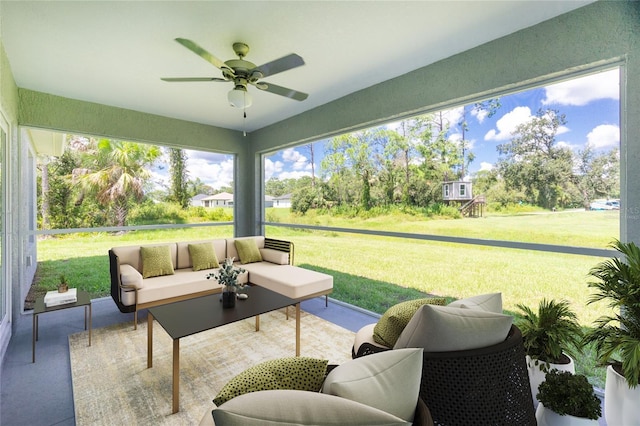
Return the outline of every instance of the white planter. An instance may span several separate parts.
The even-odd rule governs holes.
[[[526,359],[531,390],[534,408],[537,408],[539,402],[536,397],[539,386],[545,379],[546,373],[540,370],[540,368],[544,363],[535,364],[536,360],[527,355]],[[573,374],[575,373],[575,367],[574,360],[569,356],[570,363],[566,364],[559,364],[549,363],[549,371],[554,369],[561,371],[567,371]]]
[[[541,402],[536,409],[536,418],[538,426],[599,426],[598,420],[594,420],[567,415],[560,415],[549,409],[547,409]]]
[[[604,416],[608,425],[613,426],[617,425],[632,426],[636,426],[640,425],[640,386],[633,389],[629,388],[625,378],[617,373],[611,366],[607,366],[607,371],[605,389],[605,399]]]

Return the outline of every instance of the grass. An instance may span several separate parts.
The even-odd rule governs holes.
[[[586,304],[590,292],[586,284],[588,270],[603,259],[591,257],[480,246],[319,231],[300,230],[268,226],[265,235],[294,241],[295,247],[295,264],[334,275],[334,290],[332,297],[381,314],[395,303],[429,294],[445,297],[451,300],[488,292],[502,292],[505,311],[513,315],[518,303],[536,307],[542,297],[568,300],[583,326],[590,326],[595,318],[608,312],[608,307]],[[362,220],[313,215],[291,216],[286,209],[274,209],[268,213],[270,221],[284,221],[309,224],[481,238],[604,248],[618,234],[619,212],[578,212],[498,216],[476,219],[450,220],[426,220],[413,216],[394,216]],[[94,298],[109,295],[110,278],[107,252],[110,247],[141,243],[180,241],[233,236],[232,226],[150,231],[137,231],[119,235],[102,233],[68,236],[41,240],[38,244],[38,259],[37,286],[40,292],[55,289],[61,272],[67,276],[71,286],[86,289]],[[604,369],[593,367],[593,355],[587,347],[587,355],[576,361],[578,370],[589,377],[595,385],[604,386]]]

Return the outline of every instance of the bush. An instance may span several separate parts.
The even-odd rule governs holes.
[[[564,371],[553,370],[546,374],[546,380],[540,384],[538,393],[536,397],[545,407],[560,415],[569,415],[593,420],[597,420],[601,415],[601,404],[599,399],[595,394],[592,387],[585,376],[578,374],[574,374]]]
[[[141,205],[136,206],[129,212],[128,219],[128,225],[162,224],[168,224],[187,223],[187,217],[186,212],[179,205],[172,203],[153,203],[149,202]]]

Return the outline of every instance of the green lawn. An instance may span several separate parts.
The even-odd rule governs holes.
[[[608,311],[605,306],[586,306],[589,290],[586,283],[588,270],[602,259],[592,257],[405,239],[332,232],[300,230],[269,226],[265,235],[294,241],[295,247],[295,264],[334,275],[334,298],[380,313],[400,301],[432,294],[454,299],[487,292],[502,292],[505,311],[515,313],[515,304],[522,303],[535,308],[543,297],[569,300],[583,325],[589,326],[595,318]],[[313,215],[299,217],[290,215],[283,209],[268,213],[271,221],[279,214],[282,221],[320,225],[482,238],[605,248],[611,240],[619,235],[619,212],[576,212],[549,214],[533,214],[452,220],[420,220],[414,216],[393,216],[362,221]],[[41,292],[55,288],[60,273],[67,275],[71,286],[86,289],[94,298],[109,295],[109,265],[107,251],[112,246],[142,243],[178,241],[233,236],[232,226],[132,232],[121,235],[101,233],[43,239],[38,242],[38,262],[37,284]],[[585,372],[591,369],[588,360],[578,368]],[[598,376],[599,371],[588,375]]]

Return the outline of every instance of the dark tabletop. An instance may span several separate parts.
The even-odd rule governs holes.
[[[56,306],[46,307],[44,301],[44,296],[41,296],[36,299],[33,313],[37,315],[45,312],[49,312],[58,310],[63,309],[81,306],[86,306],[91,304],[91,299],[90,301],[89,295],[86,291],[76,290],[77,301],[73,303],[68,303]]]
[[[150,308],[149,311],[157,321],[173,339],[177,339],[241,320],[249,318],[291,305],[295,305],[297,301],[262,287],[258,286],[245,287],[242,292],[249,294],[249,299],[238,299],[234,308],[222,308],[221,294],[210,295]]]

